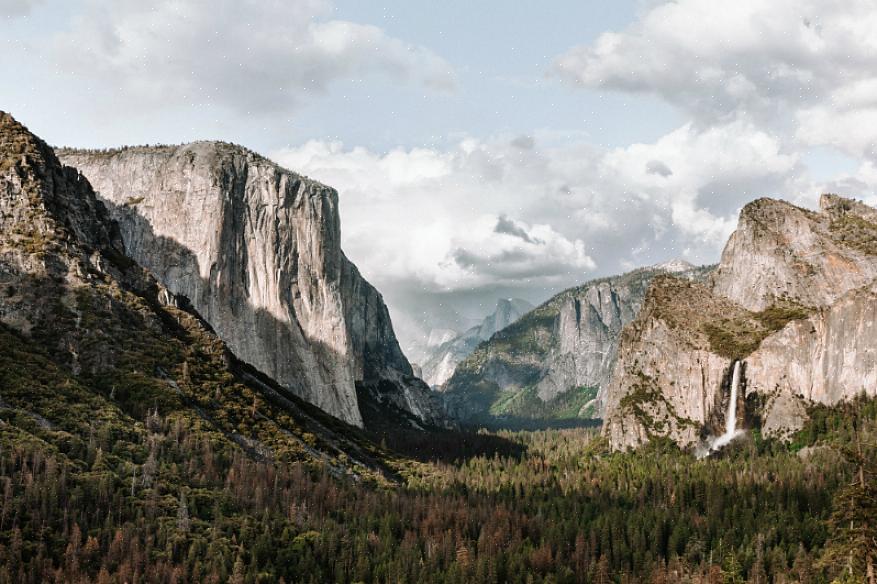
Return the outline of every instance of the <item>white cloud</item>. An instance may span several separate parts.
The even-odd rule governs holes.
[[[274,158],[286,166],[336,187],[340,192],[344,248],[369,279],[388,295],[396,319],[411,320],[410,307],[425,305],[411,300],[418,294],[480,295],[491,306],[499,290],[540,301],[552,291],[585,281],[597,273],[605,274],[681,256],[698,264],[716,261],[744,203],[765,194],[796,198],[803,187],[792,179],[802,171],[797,156],[783,152],[777,139],[742,120],[702,130],[689,123],[655,141],[602,151],[584,143],[553,144],[546,136],[499,137],[488,140],[465,138],[448,149],[396,149],[384,154],[317,141],[274,153]],[[815,200],[816,192],[803,191]]]
[[[4,15],[8,17],[16,17],[28,15],[33,8],[44,0],[0,0],[0,15]]]
[[[510,183],[523,175],[514,169],[519,162],[525,167],[533,163],[514,156],[515,141],[489,144],[467,139],[448,151],[417,148],[409,150],[396,149],[380,156],[362,148],[344,149],[343,144],[312,141],[298,148],[279,151],[274,157],[284,165],[335,186],[341,193],[345,247],[369,276],[380,282],[405,282],[447,290],[473,289],[481,286],[516,285],[564,277],[572,271],[583,273],[595,267],[581,239],[563,236],[547,224],[526,222],[519,218],[533,192],[541,189],[534,176],[521,183],[517,193],[509,191]]]
[[[73,22],[69,31],[54,38],[54,49],[66,69],[83,78],[95,78],[124,90],[127,97],[159,105],[205,103],[217,104],[236,111],[282,112],[291,110],[309,97],[324,93],[335,80],[361,81],[364,77],[378,72],[404,82],[411,81],[447,91],[454,86],[454,75],[449,64],[428,49],[389,36],[378,27],[330,18],[332,6],[325,0],[206,0],[142,2],[138,0],[118,0],[107,2],[92,0]]]
[[[746,118],[807,145],[827,144],[858,154],[871,150],[874,135],[859,124],[874,124],[877,90],[874,73],[877,68],[877,4],[869,0],[743,0],[732,2],[705,2],[701,0],[680,0],[658,4],[648,9],[624,31],[603,33],[593,45],[574,47],[555,60],[555,70],[565,79],[579,86],[656,94],[687,111],[700,124],[724,123],[729,119]]]
[[[853,156],[862,157],[877,158],[877,108],[873,107],[858,109],[842,109],[821,106],[802,110],[797,115],[798,126],[796,137],[804,143],[811,145],[831,145]]]

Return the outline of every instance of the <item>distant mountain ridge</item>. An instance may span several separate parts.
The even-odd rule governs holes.
[[[521,299],[510,298],[498,300],[494,311],[478,324],[458,335],[449,330],[433,331],[430,336],[430,350],[421,367],[423,379],[432,387],[442,386],[452,375],[457,365],[470,354],[482,342],[487,340],[494,334],[518,320],[524,314],[533,308],[533,304]]]
[[[475,423],[502,424],[502,419],[570,419],[597,418],[602,414],[603,392],[613,365],[622,328],[633,319],[639,310],[650,282],[657,275],[672,272],[688,278],[703,280],[712,267],[695,267],[679,260],[665,265],[638,269],[623,275],[597,279],[561,292],[478,346],[456,369],[444,388],[447,405],[452,415]]]

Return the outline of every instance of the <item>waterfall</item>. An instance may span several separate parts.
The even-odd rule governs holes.
[[[739,434],[736,428],[737,406],[742,362],[738,360],[734,364],[731,386],[731,393],[730,400],[726,414],[725,427],[725,432],[714,441],[711,446],[710,450],[718,450],[733,440]]]

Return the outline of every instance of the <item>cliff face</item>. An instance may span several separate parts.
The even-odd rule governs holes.
[[[751,310],[762,310],[784,297],[793,299],[807,306],[828,306],[849,290],[866,285],[877,276],[877,245],[874,241],[872,223],[874,210],[854,201],[826,194],[821,199],[821,212],[815,213],[778,200],[760,199],[746,206],[741,213],[738,226],[725,247],[720,264],[713,277],[714,291]]]
[[[223,143],[201,142],[178,147],[132,148],[102,153],[63,151],[63,162],[77,167],[89,179],[119,225],[129,255],[153,273],[172,293],[186,297],[237,356],[310,402],[351,424],[363,425],[356,390],[368,392],[388,381],[399,390],[393,401],[425,422],[436,422],[441,414],[426,386],[416,378],[398,345],[382,298],[341,251],[337,193],[333,189],[294,174],[245,149]]]
[[[533,309],[532,305],[525,300],[509,298],[498,300],[494,312],[484,318],[482,322],[459,335],[455,335],[450,331],[436,331],[435,336],[440,338],[439,342],[431,343],[433,347],[422,365],[423,379],[433,387],[442,386],[452,375],[458,364],[470,354],[482,342],[487,340],[497,332],[515,322],[526,313]]]
[[[868,286],[850,291],[829,307],[820,309],[805,319],[791,322],[779,332],[767,338],[758,349],[746,359],[748,384],[747,391],[770,397],[789,396],[782,401],[816,402],[829,405],[850,399],[862,393],[877,395],[877,283],[873,282]],[[763,417],[768,430],[782,433],[799,428],[804,420],[800,407],[790,410],[770,407]]]
[[[617,355],[619,335],[624,325],[631,321],[641,308],[643,297],[642,279],[628,282],[604,281],[584,289],[581,294],[570,296],[560,304],[556,327],[556,344],[549,353],[547,363],[547,372],[537,385],[539,397],[544,401],[552,400],[570,388],[582,386],[603,388],[607,382]]]
[[[120,230],[85,178],[74,168],[62,166],[52,149],[8,115],[0,111],[0,351],[6,358],[0,372],[5,448],[25,440],[45,445],[47,455],[78,456],[98,431],[124,447],[105,450],[107,461],[122,468],[142,468],[143,485],[147,485],[144,445],[161,443],[163,418],[175,421],[177,434],[227,454],[241,450],[256,460],[310,460],[335,473],[380,474],[379,452],[354,429],[295,396],[234,357],[198,315],[127,255]]]
[[[620,276],[598,280],[564,291],[482,344],[461,364],[446,385],[446,399],[455,414],[465,419],[478,419],[483,417],[594,418],[602,415],[605,389],[615,362],[622,328],[634,318],[641,308],[649,282],[659,274],[674,272],[685,278],[702,279],[710,269],[677,264],[642,269]]]
[[[656,436],[667,437],[686,447],[715,434],[730,397],[729,375],[733,361],[742,360],[745,403],[737,404],[743,426],[758,418],[765,435],[787,436],[804,422],[807,402],[833,404],[861,393],[877,394],[877,338],[874,331],[877,265],[877,211],[860,203],[832,195],[824,195],[818,214],[780,201],[761,199],[746,206],[709,285],[695,293],[666,293],[675,286],[656,280],[644,310],[624,334],[620,356],[607,393],[606,432],[614,449],[632,448]]]
[[[721,420],[727,404],[722,388],[729,374],[732,358],[718,354],[704,330],[708,324],[727,318],[746,319],[747,311],[729,301],[715,297],[705,285],[666,276],[657,278],[652,282],[643,309],[636,319],[625,329],[621,339],[619,356],[606,392],[606,412],[604,430],[615,450],[636,447],[657,436],[667,436],[682,446],[691,446],[699,440],[702,427],[710,420]]]

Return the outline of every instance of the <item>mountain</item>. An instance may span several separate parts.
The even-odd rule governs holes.
[[[802,426],[810,403],[835,404],[863,393],[877,394],[877,345],[875,281],[877,274],[877,211],[861,203],[833,195],[823,195],[818,213],[776,200],[759,198],[742,209],[737,229],[728,240],[719,265],[706,284],[695,284],[669,277],[654,280],[641,313],[623,333],[620,352],[607,393],[604,431],[616,450],[638,446],[657,437],[667,437],[684,447],[702,447],[710,444],[735,410],[743,414],[734,418],[731,428],[759,427],[767,435],[785,437]],[[733,373],[739,362],[738,388]],[[738,397],[732,410],[730,401],[735,391]]]
[[[396,339],[386,306],[380,294],[365,280],[341,250],[337,191],[287,170],[242,147],[218,142],[198,142],[181,146],[131,147],[106,151],[60,151],[61,160],[79,169],[90,181],[120,228],[127,252],[175,295],[186,299],[237,356],[304,399],[348,423],[363,426],[363,407],[373,414],[391,410],[412,424],[443,424],[441,407],[424,383],[416,378]]]
[[[464,316],[444,299],[431,296],[413,298],[403,295],[395,300],[401,308],[394,316],[394,327],[405,354],[412,363],[424,363],[438,346],[461,334],[478,323],[479,319]]]
[[[533,305],[522,299],[498,299],[494,312],[477,324],[459,335],[447,330],[435,330],[430,336],[428,355],[422,364],[422,377],[429,385],[434,387],[443,385],[452,375],[457,365],[470,354],[480,343],[489,339],[492,335],[516,321],[527,312],[533,309]]]
[[[597,418],[602,413],[603,393],[615,360],[621,329],[639,313],[649,283],[658,275],[672,271],[684,278],[703,279],[711,268],[696,268],[681,261],[637,270],[620,276],[598,279],[564,291],[528,313],[481,344],[458,367],[444,387],[447,406],[454,416],[476,423],[503,424],[511,420]]]
[[[811,419],[790,445],[752,440],[715,461],[702,462],[662,444],[636,452],[612,453],[597,429],[491,434],[397,428],[383,436],[417,458],[413,460],[374,445],[369,433],[324,412],[237,358],[184,296],[174,295],[128,255],[120,229],[81,173],[60,163],[51,149],[6,114],[0,113],[0,486],[0,582],[42,583],[191,582],[610,582],[616,576],[640,582],[775,581],[863,581],[872,572],[875,517],[877,458],[877,400],[854,399],[834,407],[813,406]],[[809,372],[843,377],[848,371],[824,350],[840,341],[843,360],[854,370],[873,356],[867,346],[874,314],[874,288],[853,288],[825,307],[806,310],[788,300],[784,309],[755,312],[714,294],[709,284],[661,273],[653,278],[640,321],[685,330],[695,321],[730,320],[741,335],[706,328],[702,345],[728,355],[744,354],[765,333],[761,347],[747,358],[748,377],[759,367],[777,374],[776,356],[796,375],[809,357],[820,364]],[[380,403],[361,400],[363,419]],[[794,317],[779,333],[769,334],[779,320]],[[732,384],[739,388],[741,364],[737,363]],[[822,392],[814,380],[814,401]]]
[[[254,460],[305,461],[327,467],[332,473],[379,477],[385,473],[380,453],[355,429],[305,402],[243,362],[239,361],[184,299],[167,290],[128,256],[117,225],[79,171],[62,165],[50,148],[7,114],[0,112],[0,393],[0,450],[6,455],[33,450],[67,474],[70,487],[83,488],[106,470],[127,476],[133,493],[158,482],[166,492],[175,476],[158,473],[155,457],[168,453],[171,427],[178,441],[224,458],[240,452]]]

